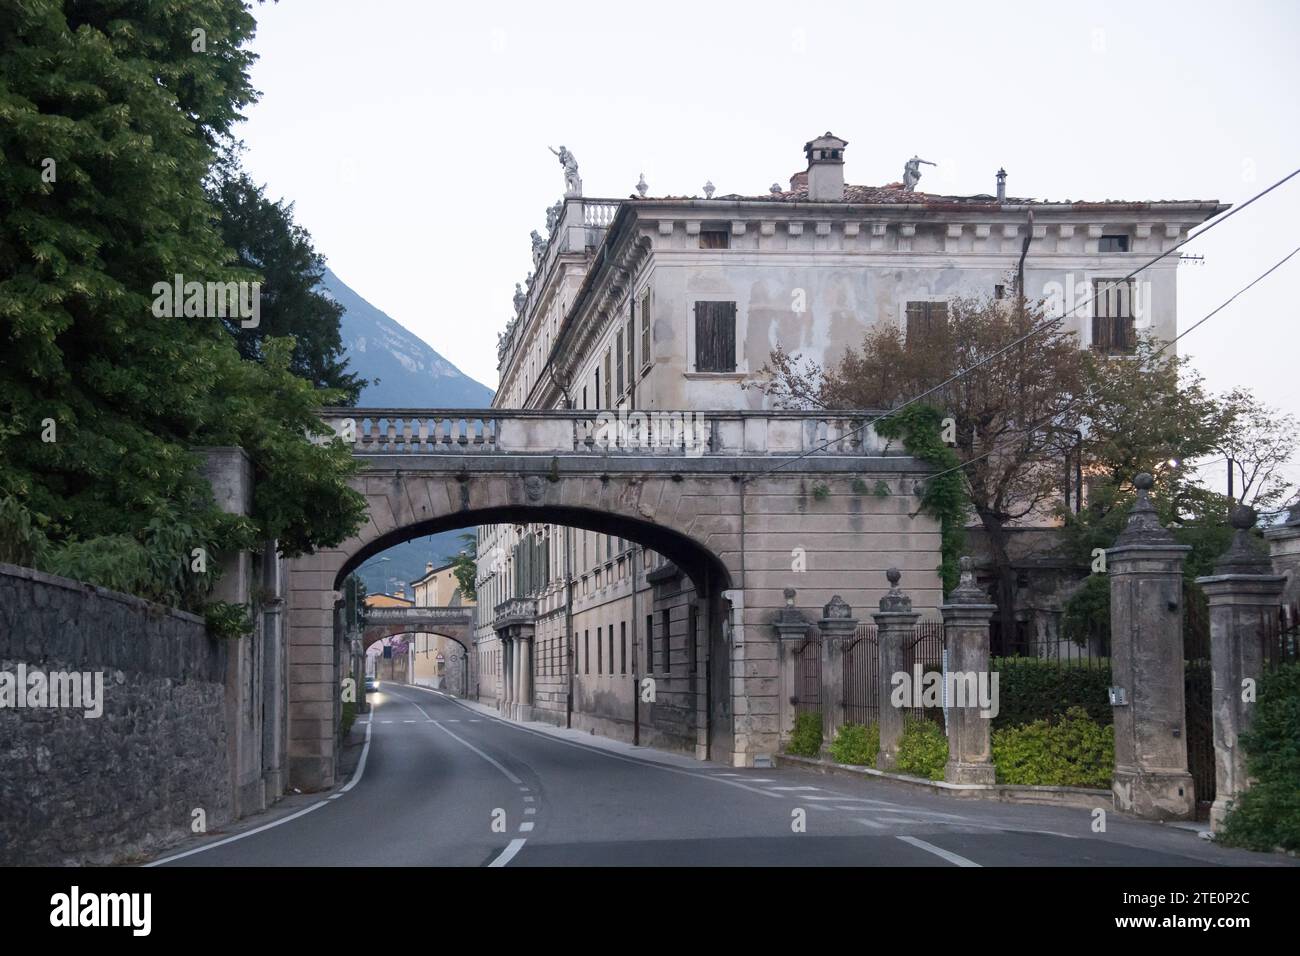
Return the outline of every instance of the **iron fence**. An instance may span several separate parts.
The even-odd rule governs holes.
[[[805,640],[801,646],[793,651],[795,658],[795,697],[793,702],[797,713],[814,712],[820,709],[821,657],[821,646],[820,631],[814,626],[810,626]]]

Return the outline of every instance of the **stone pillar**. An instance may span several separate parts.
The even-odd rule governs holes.
[[[897,752],[903,729],[903,712],[891,704],[892,677],[897,673],[905,673],[905,643],[914,637],[916,623],[920,615],[912,610],[912,600],[898,587],[902,572],[892,567],[887,574],[891,589],[879,601],[880,611],[872,615],[878,630],[878,684],[880,748],[877,760],[877,770],[894,770],[897,762]]]
[[[1295,504],[1289,509],[1286,522],[1266,530],[1263,535],[1269,544],[1273,571],[1285,577],[1285,585],[1281,601],[1289,605],[1300,602],[1300,504]]]
[[[782,748],[787,743],[793,730],[796,711],[795,699],[800,691],[796,683],[796,664],[795,653],[806,641],[810,622],[794,606],[797,590],[788,587],[784,591],[785,605],[772,624],[778,635],[779,655],[779,690],[780,744]]]
[[[532,635],[522,635],[518,640],[521,652],[520,657],[520,703],[517,719],[525,721],[532,719],[533,689]]]
[[[1172,534],[1160,525],[1148,495],[1154,479],[1145,473],[1136,476],[1137,498],[1126,527],[1107,554],[1111,599],[1111,625],[1115,766],[1112,786],[1116,810],[1159,821],[1194,817],[1195,796],[1187,762],[1183,651],[1182,567],[1190,547],[1176,544]]]
[[[1217,796],[1211,808],[1211,828],[1217,831],[1237,797],[1248,787],[1244,752],[1239,744],[1239,736],[1250,729],[1255,701],[1243,701],[1243,683],[1249,679],[1257,685],[1264,672],[1261,628],[1268,616],[1276,614],[1286,582],[1284,575],[1274,574],[1268,555],[1257,546],[1250,532],[1258,518],[1253,509],[1238,505],[1230,517],[1236,531],[1231,545],[1216,564],[1213,575],[1196,579],[1208,596],[1211,634],[1212,704]]]
[[[952,783],[995,784],[995,769],[991,761],[990,722],[995,710],[987,716],[982,715],[979,681],[988,681],[989,699],[996,703],[996,688],[989,673],[990,638],[989,623],[997,605],[988,602],[988,595],[975,583],[972,558],[965,556],[961,558],[961,581],[940,609],[945,625],[945,644],[948,651],[947,672],[955,676],[948,704],[947,736],[950,756],[945,768],[945,781]]]
[[[823,734],[822,748],[825,752],[830,746],[838,729],[844,722],[844,650],[855,634],[858,622],[852,615],[852,608],[837,594],[824,606],[822,619],[817,623],[821,634],[820,687],[820,704]]]
[[[513,642],[503,634],[500,638],[502,649],[501,697],[498,703],[498,710],[508,718],[511,714],[511,708],[514,696]]]
[[[262,771],[262,689],[253,679],[260,647],[255,635],[262,629],[255,627],[255,632],[232,643],[228,659],[226,686],[227,732],[235,818],[266,809],[266,794]],[[251,515],[254,493],[252,461],[240,447],[202,447],[204,475],[211,487],[216,504],[225,514]],[[252,610],[253,558],[249,550],[207,556],[208,563],[218,565],[220,574],[210,594],[212,600],[241,605]],[[325,665],[321,670],[323,680],[333,681],[332,665]],[[188,567],[192,556],[187,554],[185,560]]]

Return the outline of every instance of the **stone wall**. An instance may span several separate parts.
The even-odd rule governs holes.
[[[227,645],[208,638],[201,618],[118,593],[15,566],[0,564],[0,673],[16,674],[20,664],[31,671],[103,672],[103,712],[92,718],[79,709],[0,706],[0,865],[101,864],[128,861],[190,834],[194,809],[204,810],[208,831],[232,819],[232,779],[228,746],[226,695]]]

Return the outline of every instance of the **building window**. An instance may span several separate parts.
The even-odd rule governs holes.
[[[729,231],[721,229],[702,229],[699,234],[699,249],[729,249]]]
[[[695,372],[734,372],[736,368],[736,303],[732,301],[695,302]]]
[[[1132,283],[1116,279],[1096,279],[1093,284],[1092,348],[1107,354],[1130,354],[1135,348],[1135,332],[1132,308]]]
[[[597,674],[603,674],[604,659],[603,652],[602,627],[597,627]]]
[[[1100,236],[1098,251],[1100,253],[1124,253],[1130,251],[1129,244],[1129,236],[1121,234],[1110,234]]]
[[[583,651],[584,665],[583,674],[590,674],[590,654],[589,631],[584,629],[584,640]]]
[[[994,289],[994,297],[997,301],[1003,299],[1005,295],[1005,285],[1001,284],[995,284]]]
[[[608,627],[608,645],[609,655],[608,660],[610,669],[608,673],[612,676],[615,672],[614,633],[614,628],[612,624]]]
[[[648,288],[642,295],[640,308],[641,336],[641,361],[643,367],[648,367],[651,362],[651,337],[650,314],[650,294]]]
[[[661,624],[662,628],[661,641],[661,670],[665,673],[670,672],[670,626],[671,616],[669,608],[661,611]]]
[[[611,369],[611,350],[607,348],[604,358],[605,390],[605,407],[611,409],[614,407],[613,403]]]
[[[595,386],[594,395],[595,407],[597,410],[601,408],[600,403],[601,396],[600,373],[599,365],[595,370]]]
[[[588,391],[587,386],[584,385],[582,391],[582,409],[587,409],[587,393]]]
[[[626,344],[626,362],[628,385],[630,390],[634,381],[636,366],[635,361],[634,326],[634,317],[630,315],[625,324],[624,340]]]
[[[616,395],[621,396],[625,389],[625,337],[624,330],[620,328],[616,334]]]
[[[620,623],[620,673],[625,675],[627,672],[627,625],[625,621]]]
[[[947,326],[948,311],[947,302],[916,301],[906,303],[906,343],[909,348],[914,344],[919,344],[932,337],[945,331]]]

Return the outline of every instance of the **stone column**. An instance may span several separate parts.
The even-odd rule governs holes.
[[[912,611],[912,600],[898,587],[902,572],[892,567],[887,573],[891,588],[879,601],[880,611],[872,615],[878,630],[878,686],[880,741],[880,749],[877,759],[877,770],[892,770],[896,768],[898,748],[903,729],[903,712],[891,704],[892,677],[897,673],[905,673],[905,642],[913,638],[919,613]],[[911,674],[906,674],[908,681],[912,679]]]
[[[501,696],[498,702],[498,708],[507,718],[511,716],[511,708],[514,696],[513,642],[503,632],[500,637],[502,652]]]
[[[996,711],[996,687],[989,672],[990,639],[989,623],[997,605],[988,602],[988,595],[975,583],[972,558],[961,557],[961,581],[940,609],[945,625],[945,643],[948,650],[947,671],[953,676],[948,711],[948,732],[949,760],[945,767],[945,781],[954,783],[995,784],[995,769],[991,761],[990,722]],[[986,716],[980,697],[980,681],[987,681],[990,714]]]
[[[1273,574],[1269,557],[1250,535],[1258,516],[1252,508],[1238,505],[1232,512],[1231,521],[1236,530],[1232,544],[1216,564],[1213,575],[1196,579],[1208,596],[1211,638],[1212,704],[1217,796],[1211,808],[1210,824],[1217,832],[1236,798],[1248,787],[1244,753],[1239,744],[1239,736],[1250,728],[1254,707],[1253,695],[1244,694],[1244,681],[1259,682],[1264,670],[1261,628],[1268,616],[1276,615],[1286,582],[1284,575]]]
[[[520,647],[520,683],[519,704],[517,718],[522,721],[530,720],[532,715],[533,691],[532,635],[520,635],[518,639]]]
[[[1189,547],[1176,544],[1172,534],[1160,525],[1148,495],[1154,479],[1146,472],[1135,477],[1137,497],[1126,527],[1107,554],[1111,599],[1111,626],[1115,764],[1112,787],[1116,809],[1152,820],[1188,819],[1194,816],[1195,796],[1187,762],[1183,651],[1182,567]]]
[[[255,682],[256,659],[261,649],[257,636],[261,629],[255,627],[254,632],[232,643],[228,661],[226,684],[227,735],[235,813],[236,818],[266,809],[266,794],[262,771],[262,687]],[[216,504],[225,514],[251,515],[255,490],[251,460],[241,448],[233,446],[196,448],[203,456],[204,477],[209,481]],[[252,608],[253,556],[248,550],[207,556],[208,562],[221,570],[210,595],[211,599]],[[338,693],[334,665],[330,662],[315,669],[320,681],[334,685],[333,726],[337,726]],[[184,561],[189,566],[193,556],[186,553]]]
[[[785,605],[772,624],[778,635],[779,657],[779,685],[780,745],[784,747],[793,731],[796,709],[794,701],[801,689],[797,687],[795,651],[799,649],[807,639],[807,634],[810,623],[794,606],[797,590],[788,587],[784,591]]]
[[[817,623],[821,634],[820,687],[820,704],[823,734],[822,748],[825,752],[830,746],[838,729],[844,722],[844,650],[855,634],[858,622],[852,615],[852,608],[837,594],[824,606],[822,619]]]

